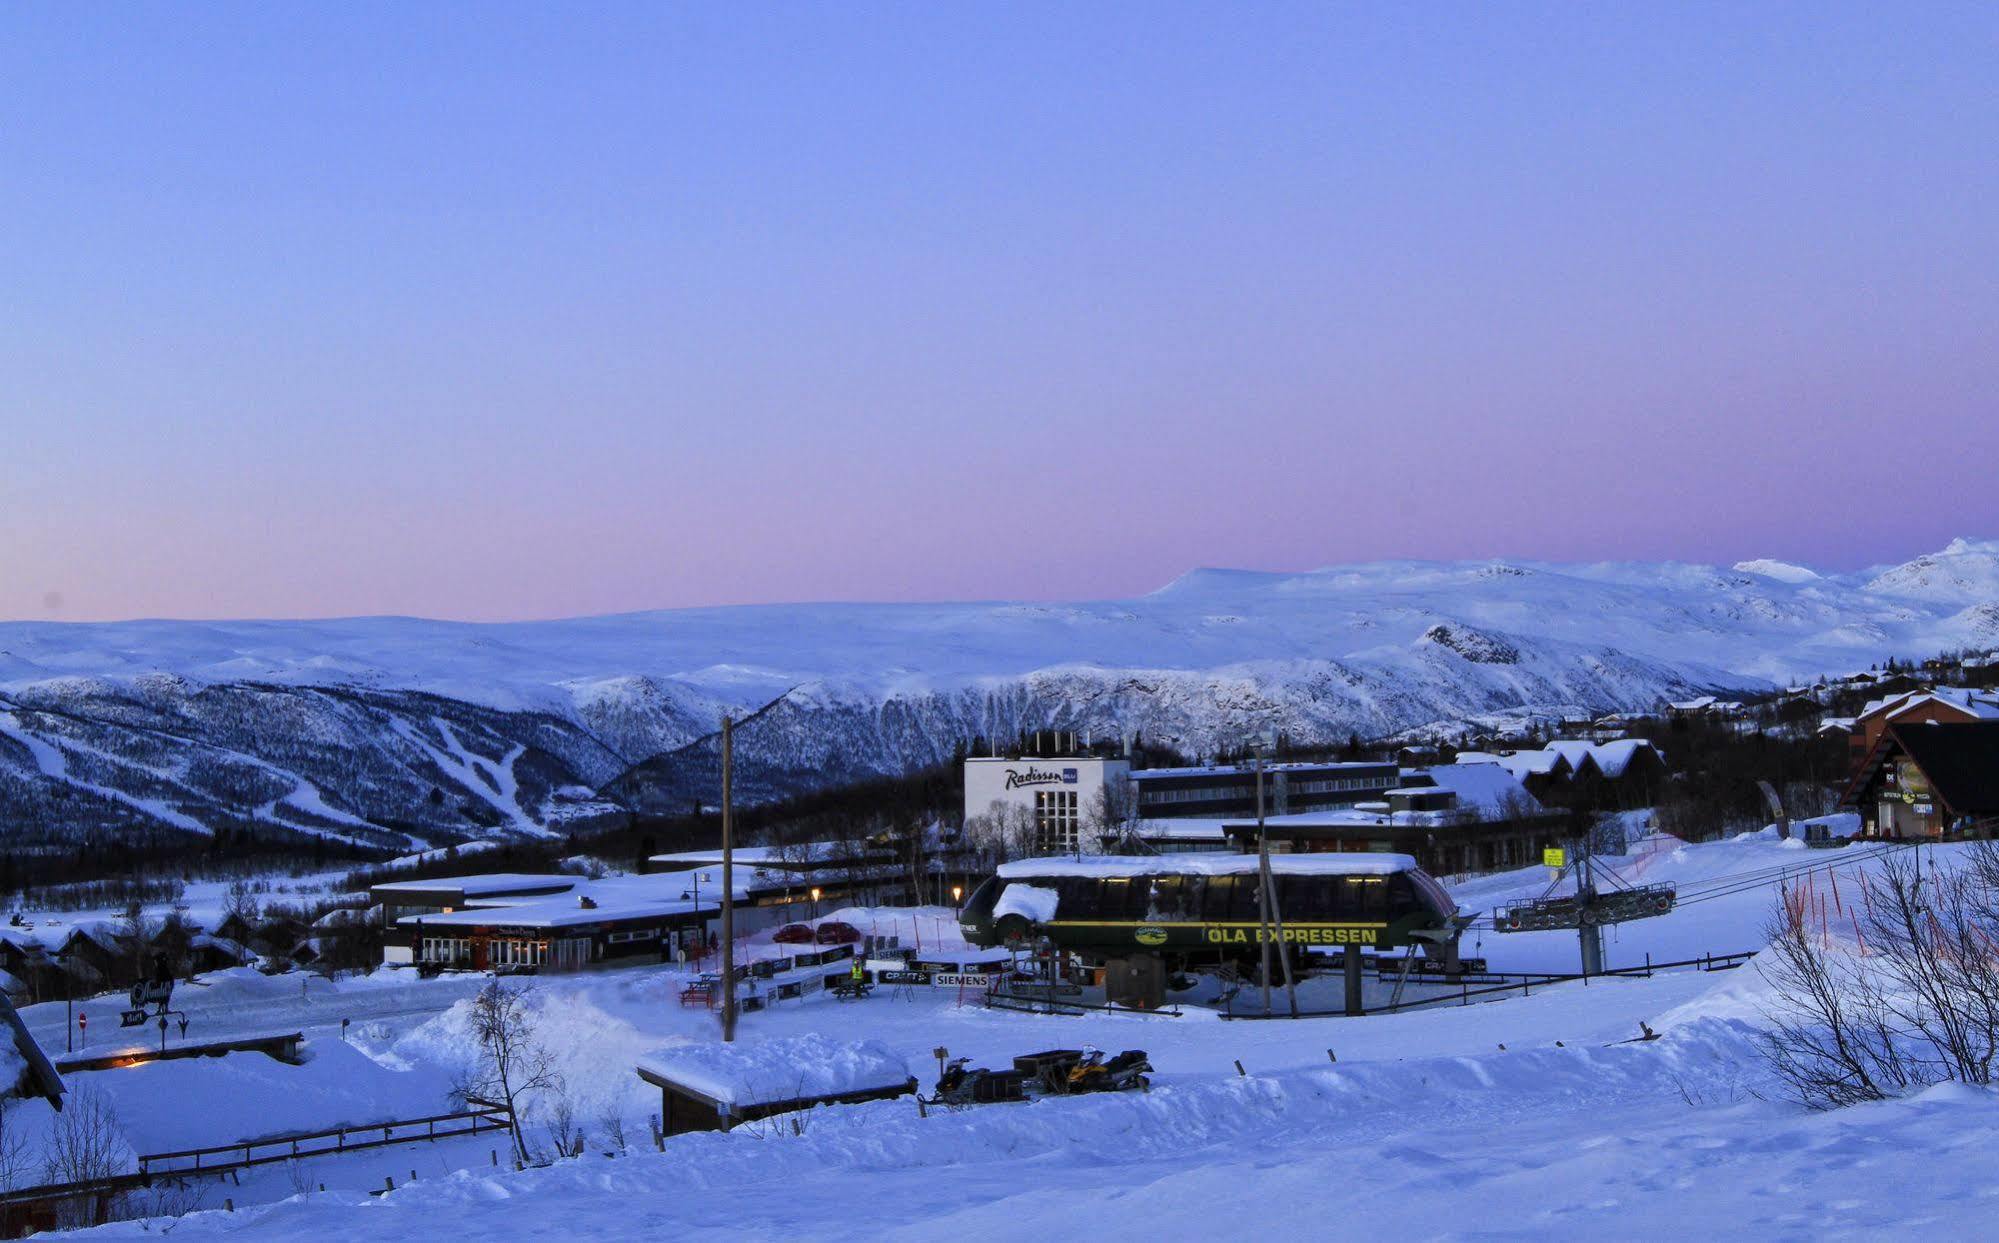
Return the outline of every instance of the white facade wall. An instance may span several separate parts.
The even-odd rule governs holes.
[[[1100,758],[1008,758],[970,757],[964,763],[965,813],[967,820],[988,814],[995,803],[1020,807],[1037,817],[1050,837],[1047,848],[1056,854],[1073,849],[1100,851],[1102,846],[1086,828],[1107,781],[1121,780],[1130,772],[1129,760]]]

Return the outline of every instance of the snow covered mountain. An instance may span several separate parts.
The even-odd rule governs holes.
[[[966,739],[1055,726],[1105,738],[1136,732],[1200,753],[1276,727],[1297,740],[1338,740],[1513,713],[1629,710],[1708,690],[1744,690],[1896,656],[1999,644],[1999,541],[1957,540],[1940,553],[1859,575],[1822,574],[1784,561],[1746,561],[1729,570],[1683,563],[1381,562],[1289,574],[1199,569],[1140,599],[1100,602],[754,606],[489,625],[385,617],[316,622],[0,623],[0,825],[17,838],[55,840],[101,829],[278,826],[385,844],[544,832],[582,786],[678,807],[713,795],[715,723],[725,710],[740,716],[745,794],[758,797],[937,761]]]

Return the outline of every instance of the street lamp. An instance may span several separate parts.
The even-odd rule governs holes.
[[[812,903],[812,917],[817,919],[817,906],[821,896],[821,889],[815,886],[810,889],[810,895]]]
[[[954,906],[960,905],[962,896],[962,887],[954,884],[951,888],[951,894]]]

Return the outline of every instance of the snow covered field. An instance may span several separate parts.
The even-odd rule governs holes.
[[[1048,1047],[1147,1048],[1157,1069],[1151,1093],[919,1113],[909,1099],[814,1111],[796,1136],[781,1128],[676,1137],[654,1152],[645,1124],[659,1099],[632,1071],[644,1055],[715,1040],[713,1015],[678,1005],[679,975],[661,968],[537,980],[539,1025],[591,1135],[591,1156],[522,1172],[492,1169],[490,1138],[283,1166],[208,1193],[237,1207],[181,1219],[177,1237],[412,1239],[445,1232],[502,1239],[742,1235],[824,1238],[1181,1238],[1254,1227],[1269,1238],[1353,1237],[1655,1239],[1698,1233],[1764,1238],[1976,1237],[1999,1210],[1999,1183],[1982,1156],[1999,1137],[1999,1098],[1980,1090],[1936,1089],[1906,1101],[1814,1116],[1785,1100],[1752,1051],[1762,983],[1753,968],[1558,985],[1500,1002],[1353,1019],[1228,1023],[1215,1014],[1034,1016],[961,1005],[956,990],[881,990],[861,1003],[811,996],[744,1016],[742,1041],[817,1035],[878,1041],[929,1085],[937,1046],[987,1065]],[[468,977],[421,983],[384,973],[334,986],[230,975],[208,989],[213,1022],[305,1029],[314,1058],[296,1069],[253,1055],[74,1076],[111,1099],[135,1149],[193,1144],[440,1109],[452,1071],[466,1058]],[[1611,966],[1756,948],[1774,890],[1743,881],[1839,861],[1842,885],[1868,862],[1858,851],[1809,851],[1768,834],[1692,847],[1654,838],[1613,863],[1631,879],[1674,881],[1689,898],[1672,916],[1622,926],[1606,946]],[[1573,970],[1576,941],[1568,933],[1485,934],[1483,952],[1497,969]],[[1534,869],[1459,886],[1460,901],[1478,907],[1540,892],[1547,875]],[[932,953],[955,935],[947,912],[845,912],[851,922],[895,918]],[[612,1113],[634,1142],[626,1156],[603,1156]],[[114,1224],[98,1234],[138,1238],[160,1225]],[[1646,1022],[1661,1038],[1631,1043]]]

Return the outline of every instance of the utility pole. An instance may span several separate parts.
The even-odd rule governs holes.
[[[721,909],[721,965],[723,985],[722,1036],[724,1042],[733,1042],[737,1017],[734,967],[733,926],[732,736],[733,726],[731,718],[726,715],[722,718],[721,751],[722,805],[722,835],[723,857]]]
[[[1263,757],[1259,751],[1254,758],[1256,781],[1257,832],[1259,860],[1259,903],[1261,954],[1261,969],[1260,973],[1262,1002],[1265,1015],[1271,1012],[1272,949],[1270,919],[1271,878],[1265,818]]]
[[[1597,893],[1594,886],[1591,853],[1593,830],[1587,827],[1577,844],[1576,854],[1578,922],[1582,973],[1585,977],[1601,974],[1603,970],[1602,929],[1593,903]]]
[[[1295,986],[1289,955],[1282,946],[1283,924],[1271,868],[1265,822],[1264,775],[1264,757],[1260,748],[1255,756],[1257,799],[1261,931],[1262,945],[1262,991],[1265,1014],[1270,1012],[1271,962],[1273,942],[1278,945],[1277,954],[1282,969],[1290,1011],[1294,1019],[1298,1014]]]

